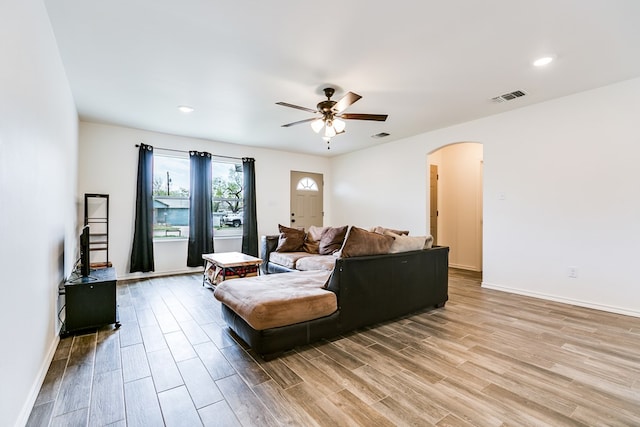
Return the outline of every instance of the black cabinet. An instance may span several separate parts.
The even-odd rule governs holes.
[[[66,317],[61,333],[61,337],[80,330],[99,327],[113,323],[116,329],[120,326],[118,319],[116,296],[116,273],[114,268],[92,269],[88,277],[82,277],[66,282],[64,286],[65,304]]]

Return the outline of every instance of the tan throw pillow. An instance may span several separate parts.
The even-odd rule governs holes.
[[[322,234],[322,233],[326,227],[310,226],[305,237],[305,241],[303,246],[303,250],[308,253],[315,254],[319,254],[319,246]]]
[[[424,249],[429,249],[433,247],[433,240],[434,240],[432,235],[427,235],[424,247]]]
[[[319,254],[324,255],[330,255],[339,250],[342,246],[348,226],[341,227],[327,227],[322,233],[319,245]]]
[[[379,226],[375,226],[377,227],[374,227],[369,231],[374,232],[380,234],[387,234],[391,233],[397,235],[409,235],[409,231],[407,230],[399,230],[391,229]]]
[[[395,240],[390,248],[389,253],[395,253],[406,252],[410,251],[421,250],[425,248],[426,236],[419,236],[413,237],[394,234],[396,235],[388,234],[395,238]]]
[[[355,227],[351,227],[341,252],[343,258],[351,257],[371,255],[387,254],[395,239],[391,236],[367,231],[363,229]]]
[[[305,234],[304,230],[301,230],[284,226],[279,224],[278,226],[280,233],[278,244],[275,252],[294,252],[302,250],[305,238]]]

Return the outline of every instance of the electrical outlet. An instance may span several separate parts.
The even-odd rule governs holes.
[[[568,277],[573,278],[577,278],[578,276],[578,268],[576,267],[568,267]]]

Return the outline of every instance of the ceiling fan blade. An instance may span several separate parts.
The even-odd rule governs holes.
[[[281,127],[288,127],[303,123],[310,122],[318,119],[318,117],[314,117],[312,118],[306,119],[290,123],[282,125]]]
[[[283,106],[297,109],[313,113],[315,113],[318,111],[313,109],[312,109],[284,102],[278,102],[275,104]]]
[[[352,92],[347,92],[341,99],[337,101],[335,105],[333,106],[333,110],[339,113],[343,111],[348,107],[357,101],[361,98],[361,96]]]
[[[388,115],[384,114],[370,114],[350,113],[346,113],[339,115],[340,118],[350,120],[361,120],[382,121],[386,121]]]

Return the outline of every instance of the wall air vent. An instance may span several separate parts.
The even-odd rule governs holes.
[[[499,103],[512,100],[521,97],[525,96],[527,94],[523,91],[519,90],[513,92],[504,94],[490,99],[494,102]]]
[[[374,138],[383,138],[388,136],[391,134],[384,132],[380,132],[382,133],[375,134],[370,137]]]

